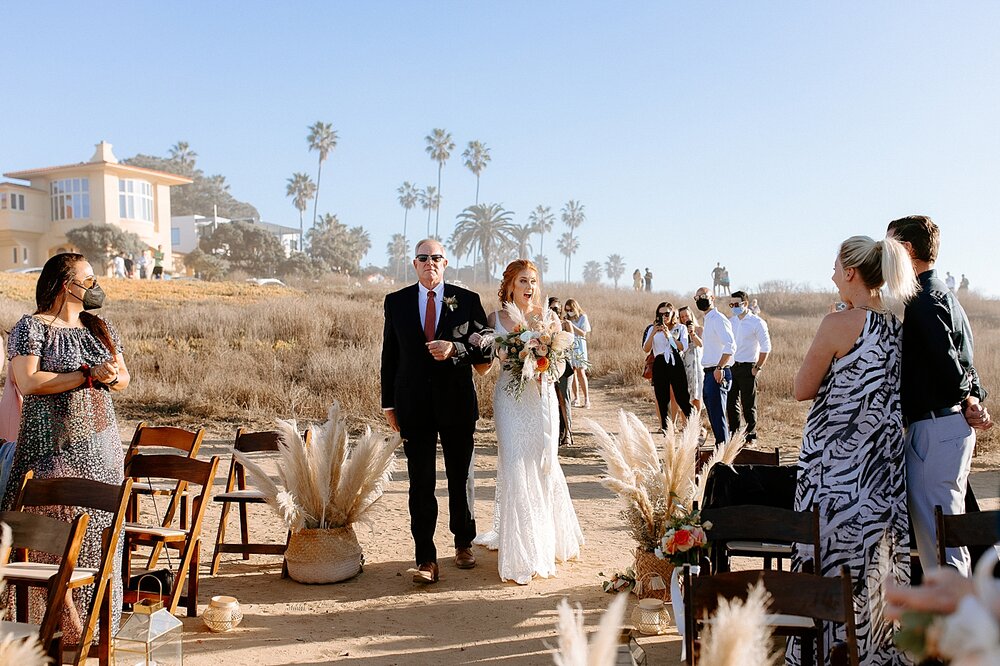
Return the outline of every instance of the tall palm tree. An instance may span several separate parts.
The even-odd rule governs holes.
[[[595,260],[591,260],[586,262],[583,268],[583,279],[586,284],[599,284],[602,273],[601,263]]]
[[[475,140],[468,143],[467,147],[463,153],[464,164],[476,177],[476,192],[475,203],[479,204],[480,178],[481,174],[491,160],[490,149],[482,142]]]
[[[454,243],[458,251],[465,255],[470,249],[477,249],[482,258],[487,274],[485,277],[488,281],[492,275],[496,259],[514,244],[513,234],[516,226],[513,222],[513,212],[506,210],[499,204],[478,204],[466,208],[458,217],[454,237]]]
[[[418,192],[419,201],[423,209],[428,211],[427,226],[427,237],[431,237],[430,228],[430,224],[431,212],[439,210],[441,200],[441,196],[438,191],[434,186],[428,186],[423,190]]]
[[[420,199],[420,190],[409,181],[405,181],[397,190],[398,196],[398,201],[404,209],[404,224],[402,237],[405,239],[407,235],[407,219],[409,210],[415,207]]]
[[[619,280],[626,270],[626,266],[624,258],[618,254],[613,254],[608,256],[607,260],[605,263],[605,270],[609,278],[613,280],[615,288],[617,289]]]
[[[389,260],[389,266],[394,277],[397,280],[401,279],[409,253],[408,241],[403,234],[392,234],[391,241],[387,244],[387,253]]]
[[[516,250],[516,258],[522,258],[527,259],[530,257],[531,249],[530,238],[534,231],[534,227],[529,224],[524,225],[514,225],[511,235],[514,245],[513,249]]]
[[[169,149],[171,159],[183,166],[193,168],[198,154],[191,149],[187,141],[179,141]]]
[[[293,197],[293,204],[299,212],[300,218],[300,227],[299,250],[303,252],[305,235],[304,230],[304,213],[307,208],[309,201],[316,195],[316,185],[311,181],[311,177],[307,173],[295,172],[292,177],[287,180],[286,196]]]
[[[450,133],[443,129],[435,128],[430,135],[425,137],[426,145],[425,149],[431,158],[438,163],[438,168],[437,191],[440,204],[441,182],[441,172],[446,161],[450,158],[451,152],[455,146]],[[435,219],[435,237],[439,237],[439,205]]]
[[[559,250],[565,257],[564,266],[564,281],[570,282],[571,266],[571,257],[579,250],[580,244],[578,239],[574,238],[571,232],[564,232],[556,243]]]
[[[549,206],[538,205],[529,215],[528,219],[535,228],[540,237],[539,256],[544,255],[544,235],[552,230],[554,224],[555,218]],[[539,269],[544,273],[547,268],[547,260],[545,270],[539,264]]]
[[[315,224],[318,204],[318,197],[321,179],[322,164],[326,161],[330,152],[337,146],[338,134],[332,127],[332,123],[325,123],[318,121],[310,127],[307,139],[310,151],[315,150],[319,153],[316,187],[316,195],[314,201],[314,207],[313,224]]]
[[[540,272],[540,273],[544,274],[549,268],[549,264],[548,260],[546,256],[541,254],[537,254],[533,259],[533,261]]]
[[[570,230],[570,235],[575,237],[573,233],[576,229],[584,223],[586,218],[584,211],[584,205],[575,200],[571,200],[563,207],[561,217],[562,221]]]

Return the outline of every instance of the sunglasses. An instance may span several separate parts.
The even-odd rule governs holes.
[[[444,255],[438,254],[434,254],[430,255],[426,254],[419,254],[415,257],[418,262],[425,263],[429,260],[435,263],[439,263],[445,259]]]
[[[734,303],[730,303],[728,307],[733,308],[741,306],[743,304],[740,302],[736,302]]]
[[[81,282],[74,280],[70,282],[82,288],[86,289],[90,289],[97,285],[97,282],[95,277],[92,276],[85,279]]]

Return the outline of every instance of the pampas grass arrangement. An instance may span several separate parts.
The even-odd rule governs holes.
[[[773,631],[766,620],[771,597],[761,582],[748,589],[748,598],[744,601],[736,599],[728,600],[721,598],[712,622],[707,623],[703,637],[699,662],[705,666],[776,666],[783,655],[772,643]]]
[[[342,415],[339,403],[335,402],[329,407],[327,423],[311,427],[311,440],[308,444],[300,434],[295,421],[277,421],[280,433],[278,476],[283,489],[279,489],[270,476],[244,454],[234,451],[237,460],[245,466],[256,486],[292,532],[308,529],[327,529],[345,527],[364,520],[366,512],[383,493],[394,467],[394,452],[401,442],[398,433],[388,437],[373,433],[368,427],[353,445],[349,441],[346,419]]]
[[[39,642],[30,638],[18,639],[0,635],[0,664],[16,664],[20,666],[42,666],[52,663],[50,659],[46,656]],[[8,525],[0,523],[0,564],[6,564],[9,558],[12,540],[11,531]],[[1,595],[7,584],[0,575],[0,593]]]
[[[597,631],[588,643],[584,623],[582,608],[579,604],[573,609],[565,598],[561,600],[558,606],[558,621],[557,625],[558,645],[552,661],[558,666],[611,666],[616,663],[619,635],[625,612],[628,593],[617,595],[601,618]]]

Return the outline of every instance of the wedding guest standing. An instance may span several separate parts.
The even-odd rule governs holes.
[[[640,270],[637,268],[632,275],[633,279],[633,285],[634,291],[638,292],[642,291],[643,285],[643,276]]]
[[[123,482],[123,450],[111,394],[126,389],[130,381],[118,332],[104,319],[89,312],[101,307],[105,298],[90,263],[80,254],[65,253],[52,256],[44,265],[36,286],[36,313],[22,317],[10,332],[7,353],[15,381],[23,396],[22,415],[10,478],[1,507],[8,511],[13,505],[26,472],[33,471],[35,478],[80,477],[117,485]],[[101,565],[102,531],[111,525],[111,513],[87,509],[91,516],[77,566],[95,568]],[[84,587],[73,591],[73,606],[64,608],[62,619],[63,640],[70,645],[79,641],[82,628],[80,617],[86,617],[93,587]],[[121,574],[113,574],[112,633],[117,630],[122,604]],[[51,507],[42,513],[69,521],[84,511],[79,508]],[[120,555],[116,556],[115,569],[120,570]]]
[[[717,446],[727,441],[729,434],[726,418],[726,409],[728,393],[732,379],[731,364],[735,350],[735,340],[729,320],[715,308],[715,297],[707,287],[702,287],[696,292],[695,303],[699,310],[705,313],[702,339],[704,348],[702,362],[704,379],[703,398]]]
[[[688,343],[682,355],[685,370],[687,378],[690,401],[693,409],[701,410],[702,405],[702,395],[704,379],[704,372],[702,367],[703,345],[701,337],[703,329],[698,323],[696,318],[688,306],[682,306],[678,311],[678,320],[686,329]]]
[[[814,505],[819,506],[821,548],[819,574],[837,575],[842,565],[848,565],[852,574],[860,663],[878,665],[907,663],[892,642],[893,627],[883,618],[883,589],[888,581],[903,584],[909,580],[909,543],[904,474],[903,416],[900,407],[902,325],[881,301],[880,290],[884,284],[891,295],[905,300],[914,294],[916,287],[912,266],[904,248],[892,238],[877,242],[862,235],[844,240],[835,259],[833,281],[847,309],[826,314],[794,380],[794,395],[797,400],[814,400],[804,429],[795,502],[796,510],[807,511]],[[826,646],[845,639],[843,625],[824,624]],[[813,554],[810,547],[795,545],[793,566],[800,571]],[[790,645],[788,663],[801,664],[801,644],[799,638]]]
[[[678,408],[684,415],[685,419],[690,416],[691,408],[687,377],[680,352],[687,346],[687,328],[678,323],[672,305],[662,301],[657,307],[654,317],[654,322],[645,329],[642,351],[654,354],[652,382],[661,428],[666,429],[670,416],[671,396],[673,395]]]
[[[565,368],[556,384],[556,393],[559,406],[559,440],[560,446],[567,446],[572,445],[572,414],[570,392],[570,383],[573,377],[574,371],[570,364],[566,363]],[[562,322],[563,330],[571,332],[569,322],[565,321],[561,301],[557,297],[553,296],[548,299],[548,307]]]
[[[741,290],[732,293],[729,306],[733,315],[730,319],[736,340],[736,349],[733,368],[733,382],[727,398],[727,422],[730,430],[734,431],[740,428],[741,413],[746,422],[746,440],[750,442],[756,440],[757,414],[756,398],[757,394],[757,377],[764,367],[771,350],[771,342],[766,322],[751,311],[747,294]]]
[[[652,288],[652,283],[653,275],[648,266],[645,270],[644,278],[645,288],[645,292],[651,292]]]
[[[575,335],[573,350],[570,362],[574,372],[573,392],[574,396],[574,406],[589,409],[591,405],[589,397],[589,384],[587,374],[587,367],[589,360],[587,337],[592,329],[588,317],[575,299],[566,299],[564,310],[565,321],[570,324],[570,331]]]

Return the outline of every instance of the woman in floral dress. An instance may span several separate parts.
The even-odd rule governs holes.
[[[63,253],[48,259],[36,284],[36,313],[22,317],[10,332],[7,349],[11,372],[24,396],[20,428],[11,473],[2,504],[3,509],[11,509],[27,471],[33,471],[35,478],[78,477],[114,484],[123,483],[123,449],[110,393],[126,389],[130,380],[118,334],[105,320],[87,311],[101,307],[104,297],[90,265],[81,254]],[[112,517],[108,512],[87,510],[91,517],[77,566],[99,568],[101,559],[102,531],[111,525]],[[77,644],[93,591],[91,586],[74,591],[74,603],[63,610],[62,627],[64,644]],[[118,630],[122,596],[119,552],[116,556],[112,602],[112,631]],[[85,510],[72,507],[46,507],[41,513],[68,521]],[[32,612],[44,610],[43,590],[31,602]]]

